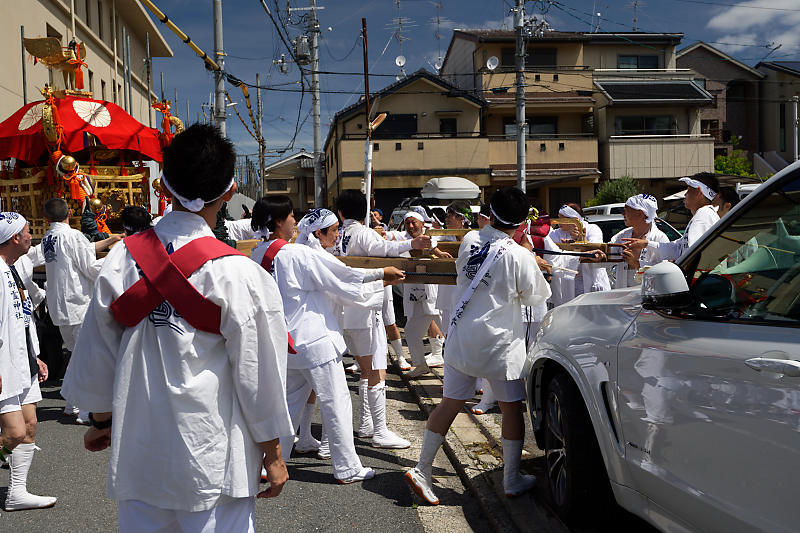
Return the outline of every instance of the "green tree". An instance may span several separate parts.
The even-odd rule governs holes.
[[[731,136],[731,143],[734,147],[730,156],[724,155],[719,155],[715,157],[714,163],[715,173],[725,175],[749,177],[755,177],[751,163],[743,154],[743,150],[736,148],[741,143],[741,137],[735,136]]]
[[[590,200],[586,203],[586,207],[616,203],[623,203],[629,198],[640,192],[639,184],[630,176],[624,176],[618,179],[613,179],[603,182],[598,189],[595,197]]]

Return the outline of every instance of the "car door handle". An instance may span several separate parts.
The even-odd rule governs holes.
[[[800,377],[800,362],[793,360],[758,357],[746,360],[745,363],[748,367],[760,372],[761,371],[780,373],[792,377]]]

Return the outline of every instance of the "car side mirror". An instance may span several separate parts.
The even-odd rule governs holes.
[[[692,301],[692,299],[684,273],[676,264],[668,261],[664,261],[646,270],[643,275],[641,290],[643,308],[650,310],[669,310],[688,306]]]

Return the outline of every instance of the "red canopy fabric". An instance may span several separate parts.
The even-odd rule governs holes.
[[[110,102],[69,96],[55,99],[60,122],[64,129],[64,135],[61,151],[65,153],[73,153],[84,149],[83,131],[89,132],[96,136],[102,145],[108,149],[126,149],[138,151],[148,158],[160,162],[162,155],[159,130],[141,124],[118,106]],[[43,131],[41,111],[45,101],[36,101],[24,106],[0,124],[0,159],[16,158],[34,164],[47,150],[47,144]]]

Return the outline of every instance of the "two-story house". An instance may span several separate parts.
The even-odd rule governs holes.
[[[800,95],[800,61],[772,61],[758,63],[755,68],[766,76],[761,82],[761,87],[759,103],[761,124],[760,135],[760,149],[766,161],[775,171],[779,170],[788,163],[793,162],[796,142],[794,130],[795,118],[792,98]]]
[[[750,153],[760,151],[759,120],[759,107],[760,81],[765,78],[764,74],[702,41],[699,41],[679,51],[676,55],[678,68],[695,71],[693,81],[714,97],[713,105],[700,109],[701,133],[712,135],[715,143],[715,155],[730,155],[733,145],[730,140],[735,136],[740,139],[736,147]]]
[[[433,177],[456,176],[468,178],[483,188],[490,184],[487,139],[482,133],[482,109],[487,103],[479,95],[466,91],[427,71],[420,70],[374,93],[370,102],[372,117],[387,111],[388,117],[374,132],[372,175],[376,206],[389,211],[404,198],[418,196],[424,183]],[[334,118],[324,145],[328,204],[332,205],[341,190],[361,187],[364,167],[366,132],[365,104],[363,99],[339,111]]]
[[[705,90],[693,83],[693,73],[676,69],[675,49],[683,35],[679,33],[598,33],[550,31],[529,40],[526,61],[526,120],[529,124],[527,144],[526,183],[529,193],[545,210],[552,211],[566,201],[585,202],[591,198],[598,178],[612,179],[628,176],[643,180],[642,188],[658,195],[664,191],[668,179],[713,169],[713,138],[701,133],[699,111],[714,100]],[[489,140],[489,162],[493,187],[514,183],[516,172],[516,149],[513,134],[515,119],[515,38],[513,30],[455,30],[440,74],[450,82],[485,98],[488,104],[484,111],[485,132]]]

